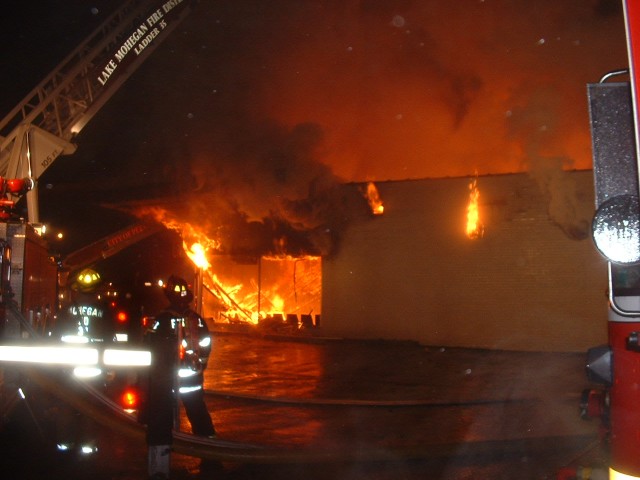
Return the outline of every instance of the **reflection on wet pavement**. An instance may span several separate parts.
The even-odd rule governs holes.
[[[171,479],[261,480],[292,479],[319,480],[388,480],[553,479],[558,469],[570,463],[595,467],[606,464],[606,453],[598,436],[598,422],[579,419],[580,392],[587,387],[583,354],[525,353],[458,349],[428,348],[412,343],[339,341],[316,339],[297,341],[237,335],[217,335],[205,381],[208,405],[221,440],[269,446],[288,460],[214,465],[195,457],[173,453]],[[62,478],[81,480],[132,480],[146,477],[146,446],[106,429],[101,434],[99,455],[94,462],[65,466],[30,463],[31,450],[15,446],[10,432],[5,431],[6,446],[27,454],[27,459],[16,462],[26,471],[19,478]],[[313,452],[316,457],[295,457],[300,452]],[[182,414],[181,431],[191,430]],[[5,464],[17,465],[6,454]]]
[[[519,478],[541,478],[541,472],[551,473],[575,456],[584,445],[597,445],[597,423],[580,420],[578,412],[579,394],[586,385],[583,354],[526,353],[427,348],[413,343],[333,341],[305,343],[232,335],[218,335],[215,342],[214,352],[206,378],[207,400],[220,436],[235,441],[281,447],[285,449],[310,448],[319,450],[356,452],[360,459],[377,459],[382,451],[391,459],[395,455],[419,469],[420,458],[431,461],[445,445],[447,454],[470,451],[473,458],[480,452],[491,457],[472,467],[452,463],[432,478],[485,478],[465,475],[465,470],[493,472],[494,478],[515,478],[500,475],[496,461],[513,455],[507,465],[526,464],[533,477],[519,473]],[[188,426],[183,417],[183,428],[188,431]],[[358,470],[366,469],[366,461]]]

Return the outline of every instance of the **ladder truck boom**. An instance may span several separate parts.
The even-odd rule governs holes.
[[[194,8],[196,0],[119,0],[119,4],[100,26],[79,45],[0,121],[0,323],[4,322],[9,306],[13,306],[31,324],[35,325],[46,321],[45,317],[54,311],[57,304],[58,266],[51,257],[48,246],[40,234],[37,190],[37,180],[59,156],[73,154],[77,148],[74,142],[76,136],[142,63]],[[19,217],[13,207],[23,195],[27,198],[28,222]],[[116,248],[109,248],[101,255],[112,255],[124,242]],[[5,327],[4,334],[12,337],[14,332]],[[10,320],[11,330],[17,323]],[[146,229],[144,235],[150,234],[152,229]]]
[[[0,122],[0,178],[30,178],[36,181],[59,156],[73,154],[76,150],[73,139],[139,66],[179,24],[193,8],[194,0],[128,0],[108,17],[102,25],[72,52],[5,117]],[[37,187],[27,193],[28,221],[35,224],[39,222]]]
[[[39,217],[37,191],[37,181],[59,156],[72,154],[77,150],[73,140],[141,64],[192,10],[196,0],[119,0],[120,6],[23,99],[9,114],[0,120],[0,340],[29,343],[29,350],[18,355],[13,348],[0,361],[32,361],[40,346],[32,341],[46,337],[56,318],[61,289],[58,280],[84,263],[110,256],[158,230],[158,225],[138,225],[120,231],[69,256],[61,268],[50,255],[49,246],[38,230]],[[5,398],[7,392],[23,382],[20,371],[0,366],[0,397]],[[27,198],[28,222],[20,217],[13,207],[24,194]],[[93,357],[92,363],[101,370],[106,361],[96,361],[102,349],[86,349]],[[117,375],[109,377],[110,389],[118,379]],[[42,361],[50,365],[57,363],[48,356]],[[143,351],[144,357],[150,360],[149,352]],[[71,360],[72,365],[79,365],[76,358]]]

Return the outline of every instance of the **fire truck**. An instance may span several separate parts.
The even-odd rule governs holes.
[[[117,9],[25,97],[0,123],[0,254],[3,276],[0,282],[3,303],[11,296],[10,309],[16,314],[5,316],[5,335],[35,335],[55,312],[59,287],[64,288],[69,274],[73,269],[91,261],[91,251],[103,256],[113,254],[142,232],[143,227],[134,226],[107,239],[107,246],[96,244],[73,254],[63,261],[62,270],[53,260],[42,234],[45,227],[40,220],[38,197],[38,180],[59,157],[73,154],[78,147],[73,142],[76,136],[141,64],[194,8],[192,0],[128,0]],[[15,215],[14,206],[26,196],[27,219]]]
[[[598,387],[585,390],[581,407],[584,417],[601,417],[610,455],[608,471],[605,475],[610,479],[640,479],[640,309],[640,191],[639,187],[640,113],[638,100],[640,81],[640,4],[635,0],[623,0],[624,7],[629,64],[628,68],[608,73],[597,83],[588,85],[588,94],[593,150],[596,209],[592,229],[595,246],[608,262],[608,289],[609,303],[608,326],[608,343],[590,349],[587,355],[587,372],[589,380]],[[570,478],[590,478],[575,473]]]
[[[38,180],[59,157],[73,154],[76,150],[75,138],[130,76],[195,7],[193,0],[125,0],[103,23],[72,52],[0,121],[0,344],[0,411],[4,415],[11,406],[11,398],[19,388],[16,371],[10,362],[35,362],[66,366],[109,366],[114,367],[148,365],[150,361],[149,352],[111,348],[89,348],[71,352],[42,344],[73,273],[86,266],[115,254],[135,242],[156,232],[161,227],[154,225],[136,224],[75,252],[59,262],[52,257],[39,214]],[[26,203],[27,218],[20,214]]]

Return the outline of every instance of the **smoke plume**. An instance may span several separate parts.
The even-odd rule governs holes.
[[[257,222],[270,232],[286,231],[288,237],[323,251],[349,220],[351,207],[358,210],[362,199],[346,199],[335,186],[345,183],[530,171],[548,193],[550,218],[573,237],[583,238],[584,223],[570,220],[574,199],[565,188],[562,196],[553,195],[564,170],[591,168],[590,136],[585,84],[597,81],[604,73],[627,65],[622,10],[617,0],[567,1],[482,0],[464,1],[434,0],[273,0],[203,1],[131,81],[139,85],[121,97],[130,110],[144,113],[144,119],[128,118],[134,123],[136,174],[158,177],[157,181],[172,181],[179,192],[208,199],[199,216],[223,207],[227,220],[236,225]],[[145,126],[145,118],[154,118],[154,126]]]

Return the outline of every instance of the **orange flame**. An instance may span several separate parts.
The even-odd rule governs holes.
[[[374,215],[382,215],[384,212],[384,206],[381,200],[378,190],[373,182],[369,182],[367,185],[366,197]]]
[[[477,184],[477,176],[469,185],[469,203],[467,209],[467,216],[466,233],[469,238],[474,239],[481,238],[484,234],[484,226],[481,222],[478,204],[480,193]]]
[[[187,255],[199,269],[209,270],[210,264],[207,258],[206,249],[199,243],[193,243],[190,248],[187,248],[186,242],[183,241],[183,247]]]
[[[183,240],[183,249],[202,275],[203,289],[202,296],[204,317],[213,317],[216,322],[258,324],[261,320],[278,315],[285,317],[289,314],[320,314],[321,280],[322,270],[320,257],[307,256],[303,257],[262,257],[260,264],[246,265],[238,265],[227,255],[220,255],[220,243],[214,239],[209,238],[204,230],[197,225],[181,221],[162,207],[140,208],[137,214],[142,217],[150,215],[166,227],[179,233]]]
[[[229,323],[249,323],[256,324],[265,319],[279,316],[284,319],[289,314],[301,314],[320,313],[321,277],[321,258],[308,256],[299,258],[285,257],[263,257],[261,261],[262,265],[262,282],[253,276],[258,272],[251,273],[251,278],[240,283],[226,283],[210,270],[205,271],[205,284],[210,295],[204,299],[204,306],[210,315],[213,310],[219,311],[217,321]],[[226,261],[222,258],[218,258],[222,262]]]
[[[285,313],[284,307],[284,303],[285,303],[283,298],[276,294],[273,297],[270,301],[272,305],[272,309],[273,313]]]

